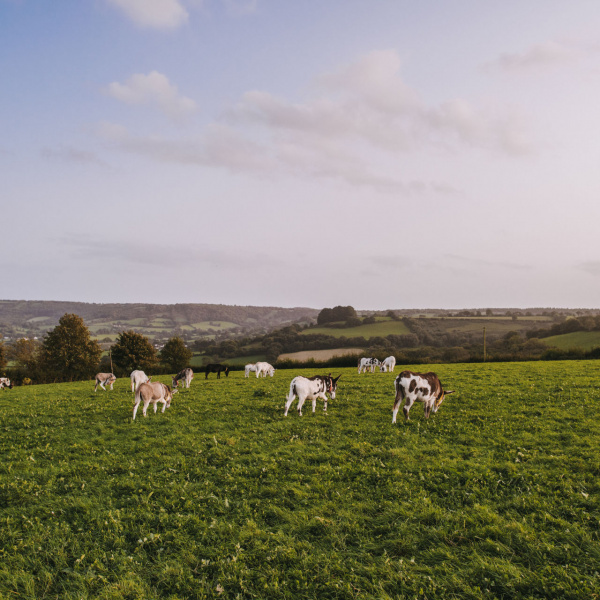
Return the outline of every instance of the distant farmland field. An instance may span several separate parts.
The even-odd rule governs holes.
[[[303,362],[312,359],[320,361],[323,360],[328,360],[335,357],[357,354],[356,355],[363,353],[363,349],[359,348],[338,348],[338,349],[303,351],[283,354],[279,355],[278,360],[289,360]]]
[[[487,318],[480,317],[476,318],[448,318],[428,319],[427,322],[431,324],[433,323],[441,330],[453,333],[482,332],[484,326],[488,334],[493,335],[502,335],[511,331],[524,332],[530,329],[543,326],[545,317],[537,317],[519,318],[515,320],[509,318],[499,317]]]
[[[421,405],[412,407],[411,422],[391,425],[394,374],[357,374],[355,369],[343,369],[336,398],[325,415],[319,402],[315,416],[306,404],[303,418],[293,409],[287,418],[282,417],[284,399],[296,370],[278,370],[274,378],[246,380],[240,371],[220,379],[195,377],[191,388],[178,393],[169,410],[131,422],[132,399],[127,378],[116,381],[114,392],[93,392],[93,382],[22,387],[0,391],[0,508],[1,530],[0,598],[171,598],[349,599],[444,598],[595,598],[599,588],[600,456],[598,452],[600,392],[594,377],[597,361],[418,366],[419,371],[436,370],[446,388],[457,390],[427,422]],[[303,369],[305,376],[323,372]]]
[[[564,334],[540,339],[545,345],[556,347],[562,350],[566,350],[574,348],[585,350],[587,351],[600,346],[600,332],[572,332],[574,333]]]
[[[318,334],[322,334],[338,338],[341,337],[363,337],[366,339],[379,336],[384,337],[391,334],[398,335],[404,335],[411,332],[401,321],[396,321],[389,319],[385,319],[372,324],[340,329],[325,327],[317,327],[306,329],[301,332],[302,335]]]

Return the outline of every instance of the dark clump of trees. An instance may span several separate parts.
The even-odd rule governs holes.
[[[156,350],[147,337],[132,330],[121,332],[118,337],[116,343],[111,350],[115,374],[119,376],[127,376],[134,370],[138,370],[151,371],[157,369],[158,363]]]
[[[318,315],[317,320],[317,325],[323,325],[336,322],[345,322],[350,319],[357,318],[357,314],[355,310],[352,306],[337,306],[333,308],[323,308]]]
[[[160,361],[168,367],[173,372],[178,372],[188,366],[192,358],[193,354],[191,350],[186,346],[184,341],[179,337],[173,337],[167,341],[160,353]]]
[[[16,350],[24,368],[30,368],[34,379],[47,382],[73,381],[91,378],[96,372],[102,352],[98,342],[91,339],[90,333],[82,318],[74,314],[67,313],[61,317],[57,326],[47,334],[41,346],[36,349],[35,345],[23,344],[17,346]]]
[[[549,328],[541,329],[533,329],[527,332],[527,337],[532,338],[542,338],[583,331],[589,332],[592,331],[600,331],[600,315],[587,315],[574,318],[567,318]]]
[[[8,362],[6,349],[3,343],[1,341],[0,343],[0,372],[4,372],[5,369]]]

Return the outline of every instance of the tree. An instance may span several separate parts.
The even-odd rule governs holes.
[[[333,308],[325,308],[321,310],[317,318],[317,324],[321,324],[346,321],[350,318],[357,316],[355,309],[351,306],[337,306]]]
[[[168,340],[162,350],[161,349],[160,358],[161,362],[169,366],[173,372],[178,372],[188,366],[193,355],[192,351],[188,348],[180,337],[173,337]]]
[[[115,344],[111,349],[113,361],[117,370],[124,375],[128,375],[131,371],[139,369],[144,370],[151,370],[157,366],[157,360],[156,351],[146,336],[131,330],[120,333]]]
[[[7,364],[7,359],[5,347],[2,341],[0,341],[0,372],[3,372]]]
[[[20,338],[11,344],[8,348],[8,355],[9,359],[15,362],[18,367],[29,370],[30,371],[35,369],[37,358],[37,352],[40,346],[40,344],[35,340],[28,338]]]
[[[65,380],[69,381],[87,379],[94,375],[98,366],[102,351],[97,341],[91,339],[89,331],[82,318],[75,314],[66,313],[59,321],[58,325],[46,335],[40,350],[40,364],[48,379],[55,380]]]

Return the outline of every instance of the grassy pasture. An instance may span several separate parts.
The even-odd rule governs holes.
[[[600,332],[590,331],[592,332],[579,331],[581,332],[576,332],[543,338],[541,341],[549,346],[556,347],[560,349],[565,350],[576,348],[588,351],[592,349],[600,346]]]
[[[396,321],[387,318],[383,318],[375,323],[348,328],[339,329],[326,327],[313,327],[299,332],[303,335],[320,334],[328,335],[337,338],[342,337],[363,337],[366,339],[379,336],[384,337],[388,335],[404,335],[411,332],[402,321]]]
[[[434,322],[439,329],[451,333],[472,333],[470,332],[482,333],[483,327],[485,327],[488,335],[503,335],[511,331],[515,331],[523,333],[532,328],[539,325],[531,318],[522,318],[515,320],[507,318],[490,318],[479,317],[475,318],[459,318],[429,319],[428,322]]]
[[[356,369],[343,369],[338,392],[325,416],[320,402],[314,417],[307,405],[301,419],[294,410],[283,419],[283,400],[295,371],[277,371],[274,378],[245,380],[241,371],[219,380],[196,375],[191,388],[176,395],[171,409],[131,422],[132,403],[127,380],[117,380],[114,392],[93,392],[93,382],[39,386],[0,391],[0,541],[0,597],[40,599],[267,598],[342,599],[375,598],[596,598],[600,587],[600,456],[598,452],[600,395],[597,362],[435,365],[446,388],[457,390],[427,422],[421,406],[413,406],[410,423],[390,424],[394,374],[356,374]]]
[[[335,349],[301,351],[299,352],[287,353],[279,355],[278,360],[289,360],[301,362],[304,362],[310,359],[319,360],[328,360],[337,357],[349,355],[359,355],[363,353],[363,349],[359,348],[339,348]]]

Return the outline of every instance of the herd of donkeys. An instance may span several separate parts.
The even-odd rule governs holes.
[[[431,412],[436,413],[447,395],[454,393],[454,390],[445,390],[435,372],[419,373],[403,370],[395,379],[395,397],[392,413],[392,423],[396,422],[397,414],[401,405],[406,420],[409,420],[409,411],[415,401],[424,403],[425,418],[429,418]],[[131,390],[134,396],[133,420],[135,420],[138,408],[142,404],[143,417],[147,417],[147,408],[152,403],[156,414],[158,403],[162,404],[162,412],[170,406],[174,394],[178,392],[180,381],[189,389],[194,374],[192,368],[185,368],[172,378],[172,387],[160,382],[153,382],[142,370],[134,370],[131,374]],[[286,416],[294,400],[298,398],[297,413],[302,417],[302,408],[306,400],[312,401],[312,412],[315,412],[317,399],[323,399],[325,413],[329,397],[335,399],[337,384],[341,376],[334,378],[329,374],[310,377],[297,376],[291,381],[289,393],[286,397],[284,416]],[[360,358],[358,362],[358,373],[373,372],[377,366],[381,372],[393,372],[396,365],[396,358],[391,356],[382,361],[372,358]],[[253,371],[257,377],[274,376],[275,368],[265,361],[245,365],[245,378]],[[112,373],[97,373],[94,391],[99,387],[105,390],[108,384],[112,391],[116,376]],[[211,373],[216,373],[219,379],[222,372],[228,377],[229,369],[226,365],[217,363],[207,365],[205,369],[205,379]]]

